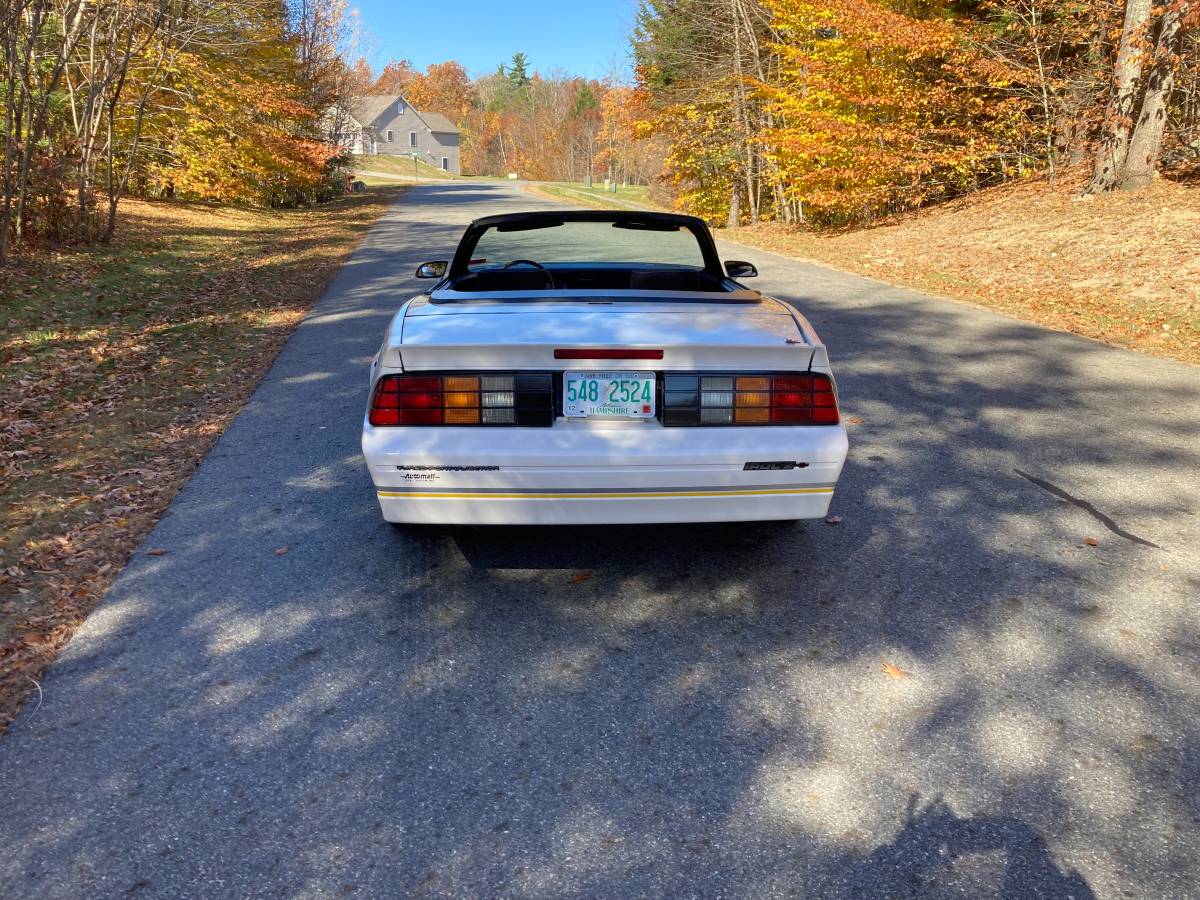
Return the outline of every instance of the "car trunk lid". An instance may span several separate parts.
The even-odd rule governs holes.
[[[619,300],[465,302],[438,304],[419,297],[394,324],[388,347],[399,358],[389,361],[410,371],[516,369],[548,370],[614,368],[600,352],[592,359],[557,359],[555,351],[584,349],[602,351],[607,348],[662,350],[662,360],[619,362],[620,367],[633,369],[688,370],[741,368],[807,370],[814,350],[787,306],[771,299],[754,305],[694,302],[690,303]]]

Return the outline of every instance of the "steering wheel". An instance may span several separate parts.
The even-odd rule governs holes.
[[[515,266],[522,265],[528,265],[533,267],[540,271],[547,277],[549,288],[553,290],[556,286],[552,273],[541,264],[533,260],[527,259],[516,259],[509,262],[502,267],[502,270],[507,270]]]

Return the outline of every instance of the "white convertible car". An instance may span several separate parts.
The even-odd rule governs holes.
[[[721,262],[704,221],[670,213],[598,212],[529,212],[481,218],[467,227],[452,261],[423,263],[416,277],[438,279],[431,289],[401,306],[372,365],[370,395],[361,442],[384,518],[391,523],[466,524],[591,524],[813,519],[825,516],[848,451],[826,348],[810,324],[793,308],[733,280],[758,274],[749,262]]]

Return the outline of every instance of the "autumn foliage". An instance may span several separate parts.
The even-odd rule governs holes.
[[[8,0],[0,5],[0,118],[3,122],[3,155],[0,159],[0,262],[11,243],[33,247],[112,238],[119,200],[128,193],[198,198],[268,206],[307,204],[339,192],[338,150],[326,144],[320,116],[349,83],[339,46],[343,37],[341,0],[298,0],[293,4],[271,2],[178,4],[145,0],[93,3],[76,0]]]
[[[185,53],[176,65],[174,76],[181,86],[179,107],[154,117],[151,138],[159,149],[145,168],[146,186],[154,193],[255,205],[300,206],[331,194],[329,182],[330,169],[340,151],[322,139],[317,113],[300,100],[296,86],[275,78],[276,67],[262,60],[246,62],[208,53]]]
[[[646,114],[633,87],[621,84],[615,75],[600,80],[560,74],[546,75],[531,70],[525,55],[517,52],[509,63],[498,66],[496,71],[472,80],[461,65],[452,61],[429,65],[423,73],[404,60],[390,61],[375,75],[363,59],[352,67],[359,94],[400,94],[417,109],[441,113],[462,129],[462,160],[465,173],[501,176],[514,172],[526,178],[554,181],[577,181],[606,178],[643,184],[658,178],[661,166],[659,143],[637,133]]]
[[[634,38],[638,87],[649,114],[642,128],[667,142],[663,174],[681,206],[727,225],[774,219],[820,225],[864,223],[894,212],[965,194],[980,187],[1078,162],[1138,116],[1167,128],[1149,163],[1185,173],[1200,157],[1200,116],[1197,45],[1188,28],[1196,13],[1185,0],[1147,8],[1130,52],[1144,62],[1129,103],[1115,115],[1105,113],[1123,43],[1120,8],[1103,0],[996,0],[972,4],[924,0],[644,0]],[[1156,83],[1162,105],[1153,108]]]
[[[784,184],[784,199],[841,219],[869,216],[897,205],[914,206],[979,185],[979,181],[1014,174],[1002,151],[1026,124],[1022,104],[1002,91],[1013,75],[1007,66],[993,62],[964,42],[954,25],[932,7],[929,18],[918,18],[867,0],[801,3],[790,0],[767,0],[779,38],[769,45],[778,57],[777,77],[752,85],[773,124],[762,130],[761,143]]]

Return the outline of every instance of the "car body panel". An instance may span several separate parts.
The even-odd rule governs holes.
[[[364,428],[363,447],[385,518],[397,522],[548,524],[587,524],[819,518],[826,513],[847,452],[846,432],[842,426],[792,427],[664,428],[656,422],[558,420],[552,428]],[[752,468],[775,463],[779,469]]]
[[[725,368],[740,365],[807,371],[812,360],[812,349],[792,314],[777,300],[740,308],[714,304],[693,304],[681,307],[647,300],[635,303],[608,304],[603,301],[521,302],[441,306],[417,297],[393,325],[388,345],[395,350],[389,361],[410,371],[462,368],[469,357],[470,368],[598,368],[595,361],[554,361],[554,349],[570,347],[634,347],[662,349],[665,353],[659,369]]]

